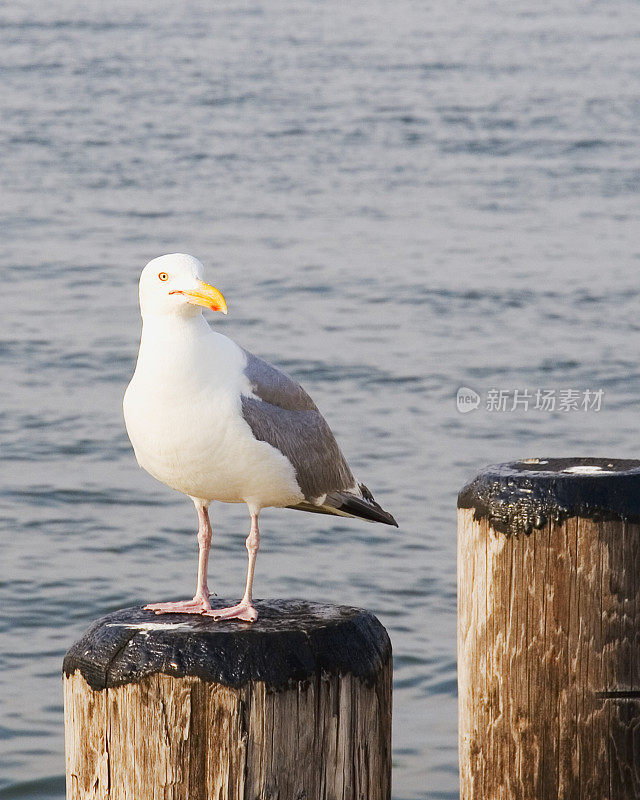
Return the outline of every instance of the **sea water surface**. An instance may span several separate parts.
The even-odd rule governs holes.
[[[281,0],[58,2],[39,5],[18,1],[0,3],[1,192],[0,575],[0,799],[64,797],[61,662],[65,651],[96,617],[124,606],[191,595],[196,574],[196,519],[191,503],[138,469],[124,431],[120,400],[134,367],[138,341],[137,278],[146,261],[164,252],[187,251],[205,262],[207,279],[226,293],[230,315],[208,315],[212,325],[301,380],[329,421],[355,472],[398,519],[399,529],[271,509],[264,511],[256,581],[258,597],[298,597],[365,606],[377,614],[390,633],[395,654],[394,800],[457,798],[455,512],[457,490],[487,462],[548,455],[640,456],[640,274],[640,11],[634,2],[496,2]],[[222,596],[241,594],[248,516],[241,506],[215,506],[211,586]],[[533,408],[536,389],[603,392],[601,407]],[[459,386],[478,392],[480,407],[462,415],[454,402]],[[507,392],[504,406],[487,411],[491,389]],[[533,398],[510,411],[516,388]]]

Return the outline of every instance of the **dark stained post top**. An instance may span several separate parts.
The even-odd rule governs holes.
[[[132,607],[109,614],[96,621],[71,648],[64,659],[63,672],[68,677],[78,669],[91,689],[98,690],[139,682],[149,675],[160,673],[178,678],[189,676],[235,688],[256,681],[262,681],[271,689],[283,688],[319,674],[337,675],[350,674],[371,683],[392,654],[388,633],[374,615],[363,609],[317,603],[304,600],[257,600],[258,620],[254,624],[215,620],[197,615],[171,614],[157,615],[140,607]]]
[[[473,509],[475,519],[487,519],[493,529],[508,534],[530,533],[545,526],[549,522],[560,523],[573,516],[600,521],[607,520],[640,521],[640,460],[593,458],[534,458],[486,467],[475,479],[461,490],[458,497],[458,508]]]

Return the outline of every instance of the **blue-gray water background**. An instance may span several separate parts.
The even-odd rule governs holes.
[[[216,328],[287,370],[305,385],[327,417],[356,473],[400,520],[400,530],[277,510],[264,512],[257,596],[301,596],[369,607],[389,629],[395,652],[394,799],[457,798],[455,627],[455,504],[457,490],[485,463],[548,454],[639,457],[640,163],[640,11],[636,2],[495,2],[284,0],[89,3],[59,0],[49,5],[17,2],[0,4],[2,305],[0,619],[0,798],[62,798],[64,765],[60,669],[64,652],[94,618],[119,607],[191,594],[196,566],[195,515],[189,501],[139,471],[124,432],[120,403],[135,361],[139,331],[136,290],[139,271],[152,256],[181,250],[198,256],[229,301],[230,317],[209,316]],[[602,411],[457,412],[454,393],[462,384],[486,396],[488,389],[605,389]],[[215,543],[210,584],[222,595],[240,594],[244,575],[247,514],[240,506],[214,508]]]

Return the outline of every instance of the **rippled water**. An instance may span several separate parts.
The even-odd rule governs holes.
[[[118,607],[190,593],[195,575],[195,516],[189,502],[138,470],[124,431],[119,404],[138,350],[137,276],[145,261],[164,252],[187,251],[199,257],[230,303],[229,318],[210,317],[218,329],[297,376],[325,413],[355,471],[400,521],[400,530],[267,509],[257,573],[257,596],[301,596],[369,607],[383,620],[395,644],[394,799],[457,798],[455,631],[455,493],[483,464],[525,456],[598,454],[638,458],[638,413],[640,142],[640,16],[635,2],[546,3],[537,8],[514,2],[281,2],[156,3],[59,1],[48,6],[17,2],[0,5],[2,249],[1,423],[0,686],[0,798],[63,798],[63,741],[60,670],[63,653],[94,618]],[[239,506],[214,508],[215,544],[210,583],[223,596],[241,592],[247,517]],[[486,411],[487,390],[540,389],[605,390],[602,411]],[[481,394],[481,408],[459,415],[454,394],[463,385]]]

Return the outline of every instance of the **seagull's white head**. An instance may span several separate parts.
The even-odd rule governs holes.
[[[225,299],[219,290],[202,281],[203,266],[199,260],[187,254],[168,254],[151,260],[142,271],[139,284],[139,297],[142,316],[168,314],[190,316],[201,313],[198,307],[202,306],[227,314],[227,307]]]

